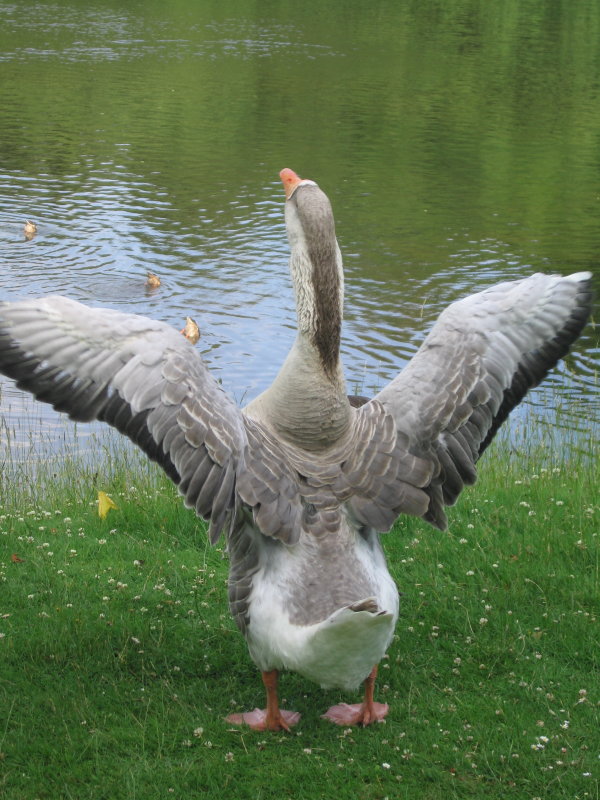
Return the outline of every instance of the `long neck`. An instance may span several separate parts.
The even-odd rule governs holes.
[[[295,291],[299,334],[307,339],[317,351],[319,359],[319,368],[333,378],[339,361],[344,286],[342,258],[334,235],[310,243],[300,240],[295,242],[290,259],[290,271]]]
[[[333,444],[347,432],[350,423],[351,411],[346,395],[342,366],[339,362],[328,373],[323,370],[320,354],[309,340],[299,332],[294,344],[271,387],[257,399],[266,401],[267,418],[262,418],[282,438],[307,450],[315,451],[325,449]]]
[[[329,245],[307,247],[305,242],[293,240],[290,270],[296,295],[298,330],[295,342],[271,387],[252,402],[246,409],[246,413],[270,427],[281,438],[307,450],[315,451],[326,449],[346,433],[350,425],[352,412],[348,403],[340,355],[340,346],[343,300],[343,275],[340,251],[333,235]]]

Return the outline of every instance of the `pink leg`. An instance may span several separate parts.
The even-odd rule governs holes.
[[[343,703],[331,707],[322,717],[342,726],[362,725],[366,726],[374,722],[381,722],[388,713],[389,705],[374,702],[374,687],[377,674],[377,664],[364,682],[365,688],[365,696],[362,704],[355,704],[351,705]]]
[[[256,709],[250,712],[231,714],[225,720],[230,723],[238,725],[245,724],[249,725],[252,729],[261,731],[268,730],[274,731],[285,730],[289,732],[291,727],[299,721],[300,713],[280,710],[277,691],[278,673],[277,669],[266,672],[262,672],[262,678],[267,692],[267,706],[265,710]]]

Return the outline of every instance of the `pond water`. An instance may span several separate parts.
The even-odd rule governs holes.
[[[347,279],[343,353],[350,391],[371,394],[387,383],[409,359],[440,310],[452,300],[501,280],[541,271],[564,273],[590,268],[600,284],[600,7],[594,1],[575,3],[375,0],[371,2],[188,2],[58,0],[54,2],[3,2],[0,9],[0,301],[60,292],[83,302],[151,315],[180,328],[190,314],[203,331],[199,346],[214,372],[239,402],[247,402],[272,381],[294,337],[295,315],[288,270],[280,169],[287,166],[317,181],[332,200]],[[517,421],[534,412],[542,425],[559,426],[595,436],[600,408],[597,381],[598,331],[590,324],[570,357],[516,414]],[[0,438],[31,459],[32,441],[63,442],[75,432],[50,409],[35,407],[7,379],[0,383]],[[159,274],[163,284],[154,292],[145,288],[146,270]],[[28,241],[22,233],[25,219],[35,220],[38,232]],[[85,448],[86,428],[80,425],[75,436]]]

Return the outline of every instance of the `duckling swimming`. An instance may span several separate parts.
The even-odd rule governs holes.
[[[26,240],[31,241],[37,232],[37,226],[34,222],[30,220],[26,220],[24,225],[23,232]]]
[[[148,271],[147,276],[146,286],[150,288],[158,288],[161,284],[160,278],[156,275]]]
[[[188,316],[186,319],[186,323],[184,327],[180,332],[184,336],[193,344],[195,344],[199,341],[200,337],[200,329],[195,320]]]

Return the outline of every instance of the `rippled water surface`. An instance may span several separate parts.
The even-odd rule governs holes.
[[[343,356],[350,390],[369,395],[387,383],[408,360],[439,311],[452,300],[503,279],[520,277],[539,270],[564,273],[591,268],[598,286],[600,243],[600,10],[596,3],[558,4],[448,2],[264,3],[114,2],[5,2],[0,8],[0,301],[60,292],[83,302],[152,315],[181,329],[186,314],[196,318],[203,334],[199,346],[216,374],[240,402],[248,401],[272,381],[294,337],[295,314],[288,274],[280,169],[286,165],[319,182],[332,200],[347,276]],[[557,422],[565,428],[597,433],[599,410],[597,379],[598,333],[590,324],[572,355],[516,416],[536,410],[548,426]],[[51,410],[33,409],[11,382],[0,382],[0,436],[30,456],[31,442],[43,434],[60,441],[73,432]],[[145,287],[146,270],[160,274],[162,285],[153,292]],[[22,232],[25,219],[35,220],[38,232],[28,241]]]

